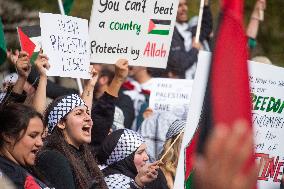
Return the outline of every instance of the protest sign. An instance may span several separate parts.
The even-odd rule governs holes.
[[[90,27],[89,31],[90,35],[91,55],[91,62],[114,64],[118,58],[127,58],[130,65],[162,68],[166,68],[167,61],[170,48],[173,31],[175,23],[177,9],[179,1],[177,0],[155,0],[151,1],[143,0],[134,1],[128,0],[95,0],[93,4],[92,12],[90,20]]]
[[[193,80],[179,79],[154,78],[156,79],[153,79],[153,83],[151,88],[151,92],[149,102],[149,107],[155,112],[170,112],[178,108],[182,109],[186,113],[188,112],[191,92],[192,90]]]
[[[284,159],[284,147],[283,143],[284,129],[284,77],[283,79],[284,69],[276,66],[252,62],[249,63],[250,73],[250,78],[252,101],[252,118],[255,134],[255,144],[256,160],[261,166],[258,178],[258,189],[274,189],[279,188],[280,181],[283,173]]]
[[[49,77],[50,76],[56,76],[78,78],[82,78],[86,79],[89,78],[89,74],[88,74],[90,62],[88,31],[88,20],[69,16],[47,13],[40,13],[40,24],[41,30],[42,46],[44,53],[49,57],[50,69],[47,73]],[[50,24],[50,23],[52,23],[52,28]]]

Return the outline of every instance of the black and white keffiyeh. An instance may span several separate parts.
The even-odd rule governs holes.
[[[120,138],[119,139],[114,149],[106,161],[106,164],[109,165],[115,162],[117,162],[125,158],[137,150],[141,144],[145,142],[145,141],[141,135],[134,131],[128,129],[124,129],[124,131]]]
[[[127,129],[120,129],[115,131],[106,137],[103,143],[102,143],[100,151],[98,151],[97,158],[101,164],[105,164],[108,166],[102,170],[105,176],[105,180],[107,184],[110,189],[123,189],[129,188],[130,182],[134,179],[137,174],[137,170],[134,162],[134,158],[136,150],[144,143],[144,139],[141,135],[134,131]]]
[[[182,120],[177,120],[173,122],[170,126],[166,135],[166,140],[167,140],[179,134],[184,128],[186,124],[186,122]]]
[[[70,94],[72,95],[67,95],[65,96],[61,99],[58,102],[52,109],[49,113],[48,118],[48,132],[51,134],[54,128],[63,117],[75,108],[81,106],[86,106],[85,102],[76,94]]]
[[[130,183],[135,181],[133,179],[122,174],[111,174],[113,175],[109,175],[105,177],[105,181],[107,185],[110,189],[129,189],[130,187]]]

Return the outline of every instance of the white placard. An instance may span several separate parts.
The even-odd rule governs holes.
[[[49,58],[49,62],[51,66],[49,71],[47,72],[48,76],[56,76],[78,78],[82,78],[86,79],[90,77],[88,73],[89,69],[90,61],[90,55],[88,33],[88,21],[84,19],[68,16],[58,14],[44,13],[39,13],[40,21],[41,33],[42,47],[45,53]]]
[[[155,78],[152,85],[150,98],[149,101],[149,107],[155,112],[170,112],[178,108],[185,110],[185,114],[189,109],[189,105],[193,82],[193,80],[179,79],[178,79],[177,79]]]
[[[90,22],[90,27],[89,31],[90,35],[91,55],[91,62],[113,64],[120,58],[124,58],[128,59],[130,65],[162,68],[166,68],[176,16],[179,0],[140,0],[136,1],[124,0],[94,0]]]
[[[255,143],[256,159],[261,165],[258,180],[258,189],[278,189],[283,172],[284,160],[284,84],[284,69],[276,66],[261,63],[249,62],[250,74],[249,80],[250,79],[252,99],[252,107],[253,123],[255,134]]]

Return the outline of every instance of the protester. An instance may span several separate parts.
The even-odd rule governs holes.
[[[93,105],[91,116],[94,123],[94,127],[92,129],[92,137],[91,146],[94,154],[95,153],[96,153],[100,146],[102,142],[109,133],[114,121],[115,106],[118,98],[119,98],[119,94],[120,88],[125,80],[128,74],[128,61],[124,59],[120,59],[116,62],[115,67],[115,73],[113,78],[111,82],[105,90],[103,94]]]
[[[184,129],[186,122],[181,120],[175,120],[170,126],[166,135],[166,141],[164,145],[163,151],[161,152],[160,157],[161,158],[163,157],[162,161],[163,163],[160,167],[167,181],[167,186],[168,184],[169,189],[173,189],[176,172],[177,167],[179,158],[180,151],[183,135],[184,134],[178,135],[182,132],[184,132]],[[173,144],[174,140],[176,142]]]
[[[256,38],[258,33],[259,27],[260,22],[264,20],[264,11],[266,7],[266,0],[257,0],[254,7],[253,11],[250,18],[249,24],[248,24],[246,33],[248,37],[248,42],[250,49],[254,49],[256,46]]]
[[[202,189],[250,189],[255,187],[257,179],[258,173],[256,164],[251,165],[250,167],[246,167],[246,169],[244,172],[244,165],[251,153],[251,149],[253,148],[253,137],[252,133],[245,122],[240,121],[235,123],[231,130],[225,125],[220,124],[216,126],[211,135],[206,143],[203,155],[199,153],[196,159],[194,177],[193,183],[195,188]]]
[[[112,81],[115,76],[115,72],[114,67],[113,65],[102,65],[99,74],[98,82],[96,84],[94,91],[94,102],[96,102],[104,93],[109,87]],[[124,120],[123,125],[127,128],[131,128],[134,118],[134,108],[133,103],[130,97],[122,92],[120,88],[118,95],[118,97],[115,103],[116,107],[120,108],[123,112]]]
[[[74,89],[67,88],[63,86],[61,86],[48,79],[46,88],[47,88],[46,92],[46,96],[52,99],[54,99],[60,96],[66,95],[69,94],[78,93],[78,90]],[[37,69],[36,66],[31,65],[31,67],[29,75],[27,79],[26,85],[29,86],[29,89],[33,89],[36,90],[38,86],[39,82],[40,74]],[[14,53],[11,51],[7,51],[7,57],[9,61],[11,64],[12,65],[16,66],[18,58],[18,51],[17,49]]]
[[[176,20],[176,25],[175,25],[172,39],[170,52],[168,61],[176,60],[182,63],[182,68],[185,70],[190,71],[191,68],[195,70],[191,72],[192,75],[187,74],[187,78],[192,79],[194,75],[196,67],[194,65],[197,60],[198,51],[201,47],[201,43],[196,43],[194,38],[196,33],[196,27],[190,28],[188,21],[188,4],[186,0],[180,0],[179,2]],[[209,1],[205,0],[205,4],[204,9],[201,28],[200,41],[202,41],[208,38],[212,31],[212,17],[209,6]]]
[[[25,105],[19,104],[12,104],[12,103],[1,108],[0,113],[0,120],[1,124],[0,131],[0,173],[6,175],[13,183],[17,188],[28,188],[32,186],[35,188],[48,189],[48,188],[41,177],[40,181],[39,174],[34,171],[33,167],[35,163],[36,156],[43,144],[42,139],[42,135],[44,130],[44,126],[42,120],[42,115],[37,112],[32,108]]]
[[[158,170],[157,162],[150,164],[146,163],[148,160],[148,156],[146,152],[146,145],[142,136],[132,130],[124,129],[119,130],[115,131],[106,137],[101,147],[100,153],[97,154],[97,158],[101,164],[105,164],[107,167],[102,170],[105,176],[105,180],[107,184],[110,189],[115,189],[144,188],[163,188],[161,183],[156,184],[155,187],[150,187],[148,186],[151,182],[157,178]],[[146,169],[147,175],[141,176]]]
[[[89,85],[84,90],[83,95],[89,107],[86,104],[78,95],[74,94],[60,97],[50,104],[46,111],[45,120],[50,135],[46,138],[46,143],[42,150],[39,154],[36,165],[38,170],[50,181],[53,186],[58,189],[62,188],[75,189],[84,189],[93,187],[96,188],[107,188],[102,175],[96,163],[88,145],[91,141],[91,131],[93,124],[92,120],[90,116],[90,111],[92,103],[92,91],[97,80],[97,75],[93,69]],[[45,91],[43,87],[41,92]]]
[[[166,135],[171,125],[177,120],[184,119],[183,114],[186,113],[181,110],[183,109],[174,109],[174,111],[168,112],[153,112],[152,115],[145,119],[142,124],[138,131],[143,137],[145,139],[147,146],[147,152],[151,163],[157,160],[158,160],[159,156],[163,149],[163,146],[166,140]]]
[[[50,67],[49,62],[48,64],[48,59],[47,55],[44,55],[42,50],[41,50],[37,58],[34,63],[35,63],[35,66],[39,73],[39,83],[37,89],[33,98],[32,106],[33,104],[33,106],[39,113],[44,114],[46,103],[46,93],[47,77],[46,72]]]
[[[17,80],[14,85],[8,88],[4,97],[1,102],[3,104],[8,104],[12,102],[16,102],[23,103],[26,99],[27,96],[26,95],[24,92],[24,87],[26,83],[29,73],[30,75],[31,66],[29,62],[28,54],[26,52],[22,51],[21,51],[17,60],[15,66],[18,76]]]
[[[139,113],[144,112],[144,110],[141,110],[142,106],[146,101],[147,103],[147,98],[149,98],[151,86],[152,84],[152,77],[150,71],[145,67],[135,66],[131,66],[133,67],[130,67],[127,81],[123,84],[123,93],[127,95],[132,99],[134,107],[135,118],[132,124],[131,129],[136,131],[139,127],[142,122],[139,118]]]

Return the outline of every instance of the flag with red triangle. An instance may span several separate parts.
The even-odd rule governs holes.
[[[170,30],[171,20],[164,20],[154,19],[150,19],[148,29],[148,34],[163,35],[169,35]]]
[[[40,39],[41,33],[40,26],[38,25],[35,25],[31,26],[17,27],[19,39],[21,47],[22,50],[27,52],[29,55],[31,59],[31,62],[33,62],[36,58],[39,52],[41,47],[41,43]]]

